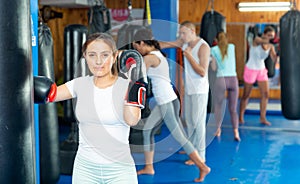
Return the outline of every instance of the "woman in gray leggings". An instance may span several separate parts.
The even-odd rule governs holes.
[[[138,171],[138,174],[149,174],[153,175],[155,173],[153,165],[154,149],[154,136],[155,130],[161,126],[163,119],[167,127],[173,136],[184,149],[189,156],[191,160],[193,160],[200,171],[199,177],[194,180],[196,182],[202,182],[210,171],[210,169],[200,157],[197,151],[185,135],[182,126],[179,115],[180,105],[177,96],[172,87],[169,75],[169,68],[167,60],[160,50],[160,47],[158,41],[153,39],[152,33],[147,29],[143,29],[136,32],[134,39],[133,47],[140,52],[144,59],[147,70],[147,74],[152,83],[152,92],[157,104],[145,124],[143,132],[144,142],[145,166],[142,170]]]
[[[221,136],[221,125],[224,113],[225,106],[223,109],[225,97],[225,91],[227,91],[228,104],[230,113],[234,136],[234,141],[241,141],[238,130],[239,126],[237,109],[238,97],[239,90],[238,87],[238,82],[236,70],[235,45],[228,42],[225,32],[219,32],[217,35],[218,45],[211,48],[212,62],[212,69],[217,71],[217,77],[214,86],[213,94],[214,98],[214,110],[217,127],[216,136]]]

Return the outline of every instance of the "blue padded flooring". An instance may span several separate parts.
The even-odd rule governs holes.
[[[245,113],[245,124],[240,127],[241,142],[234,142],[233,135],[228,113],[225,114],[221,137],[217,138],[213,137],[215,126],[213,122],[213,118],[209,118],[207,128],[207,147],[206,154],[207,164],[212,170],[203,183],[208,184],[296,184],[300,183],[300,120],[287,120],[280,113],[268,114],[268,119],[272,124],[272,126],[264,126],[259,123],[259,117],[258,113]],[[169,141],[163,145],[156,146],[155,160],[159,160],[154,165],[156,172],[154,176],[146,175],[138,176],[139,184],[191,184],[198,175],[198,169],[194,166],[188,166],[183,163],[188,159],[187,155],[178,153],[178,143],[173,139],[169,139]],[[144,158],[142,153],[132,153],[137,165],[137,170],[143,167],[142,163]],[[160,134],[156,136],[156,140],[162,140],[170,133],[164,125]],[[71,184],[71,176],[61,175],[58,184]]]

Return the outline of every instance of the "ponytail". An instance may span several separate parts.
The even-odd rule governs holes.
[[[219,47],[221,52],[222,60],[222,62],[227,55],[228,45],[228,40],[226,34],[223,32],[221,32],[217,34],[218,46]]]

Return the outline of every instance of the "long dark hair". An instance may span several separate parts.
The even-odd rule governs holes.
[[[154,39],[152,32],[150,29],[148,29],[144,28],[146,29],[141,29],[136,32],[134,36],[134,38],[133,38],[135,43],[140,44],[142,40],[146,45],[151,46],[155,47],[154,48],[158,50],[165,56],[166,56],[166,54],[162,52],[161,48],[158,41]]]
[[[266,26],[263,32],[265,34],[267,34],[269,32],[275,32],[275,29],[271,26]]]

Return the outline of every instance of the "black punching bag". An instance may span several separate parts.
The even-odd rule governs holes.
[[[218,32],[222,31],[226,31],[226,24],[225,17],[216,11],[210,10],[212,11],[206,11],[202,17],[201,24],[200,33],[200,37],[204,39],[211,47]]]
[[[88,12],[88,18],[89,24],[88,28],[89,30],[89,34],[95,33],[98,32],[105,32],[111,29],[111,21],[110,12],[108,8],[103,3],[100,5],[92,6]]]
[[[77,65],[79,61],[82,56],[82,46],[86,39],[88,31],[84,25],[77,24],[73,24],[67,26],[64,31],[64,81],[66,82],[72,80],[77,69]],[[60,147],[61,173],[64,174],[72,174],[73,164],[76,153],[78,146],[78,128],[76,119],[75,115],[73,111],[73,105],[74,105],[72,100],[64,101],[64,121],[71,124],[71,130],[69,135],[67,139],[61,143]]]
[[[59,178],[60,173],[59,166],[59,138],[57,108],[56,103],[51,103],[47,104],[39,104],[39,130],[40,152],[40,179],[41,183],[46,184],[56,184]],[[55,82],[54,71],[54,66],[53,41],[51,32],[49,27],[42,23],[40,23],[38,28],[39,38],[39,42],[38,55],[39,59],[38,64],[38,74],[41,76],[45,76]]]
[[[86,27],[86,26],[78,24],[71,24],[73,25],[68,25],[64,30],[64,82],[70,81],[74,78],[74,74],[76,70],[76,65],[79,60],[82,56],[82,52],[81,50],[82,46],[86,39],[88,31]],[[64,102],[64,120],[67,122],[75,122],[76,120],[73,111],[72,101],[70,100],[69,100]]]
[[[280,18],[280,66],[281,88],[281,100],[282,112],[284,116],[288,119],[300,119],[300,71],[299,73],[300,65],[300,12],[296,10],[289,11]]]
[[[9,1],[0,1],[0,17],[1,21],[0,28],[0,83],[1,88],[0,93],[0,178],[0,183],[28,183],[32,184],[36,183],[35,164],[35,148],[33,108],[33,85],[31,53],[31,32],[30,9],[30,4],[29,0],[13,0]]]
[[[222,31],[226,31],[226,26],[225,17],[216,11],[212,10],[210,11],[206,11],[202,17],[201,24],[200,33],[200,37],[204,39],[209,45],[209,46],[213,46],[213,43],[216,36],[218,32]],[[214,84],[216,76],[216,72],[214,71],[209,67],[209,71],[208,75],[210,88],[209,93],[207,109],[207,113],[209,113],[213,112],[213,99],[214,93],[211,89],[211,88]]]
[[[128,49],[134,49],[132,45],[133,39],[133,37],[138,30],[143,29],[151,29],[149,25],[139,25],[135,23],[137,22],[131,22],[133,18],[132,17],[132,4],[131,0],[129,0],[128,3],[128,10],[129,14],[127,19],[127,23],[124,24],[118,31],[117,35],[117,39],[116,44],[117,44],[117,48],[121,50]],[[146,9],[145,8],[144,15],[144,19],[146,19],[145,15],[146,11]]]

